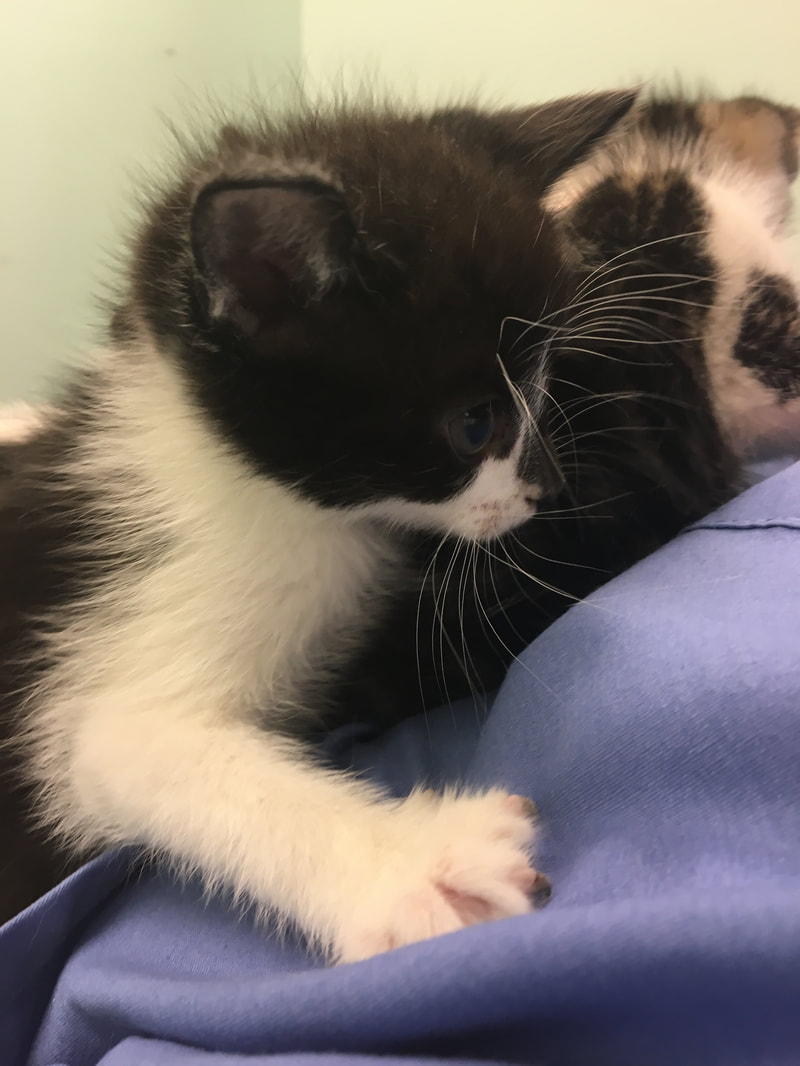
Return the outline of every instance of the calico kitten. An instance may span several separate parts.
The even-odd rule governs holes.
[[[563,605],[537,579],[579,595],[736,490],[743,453],[774,413],[793,411],[798,379],[790,312],[766,365],[750,326],[779,291],[797,308],[781,246],[794,114],[758,104],[779,135],[764,138],[764,167],[739,121],[749,104],[638,104],[636,93],[619,91],[512,113],[440,112],[430,116],[358,109],[222,131],[217,142],[187,159],[181,180],[154,200],[134,243],[130,273],[104,358],[75,377],[44,430],[16,448],[0,506],[2,722],[19,743],[5,749],[2,907],[7,918],[53,882],[62,857],[131,842],[266,910],[274,908],[336,959],[354,959],[481,920],[523,913],[546,881],[530,867],[531,804],[501,791],[388,800],[363,782],[320,768],[295,736],[326,713],[413,714],[443,684],[492,684],[509,658]],[[437,586],[429,562],[436,551],[507,554],[512,566],[476,578],[469,601]],[[418,638],[419,622],[449,625],[460,625],[433,655]],[[561,582],[561,565],[530,554],[582,565]],[[612,533],[593,519],[611,505]],[[574,507],[586,522],[560,521]]]

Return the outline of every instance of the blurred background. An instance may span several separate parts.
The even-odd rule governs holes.
[[[302,92],[323,95],[334,87],[357,88],[367,77],[385,89],[428,104],[479,90],[490,103],[526,103],[575,92],[679,75],[689,84],[703,83],[723,93],[755,92],[800,104],[800,4],[795,0],[673,0],[668,6],[636,0],[559,0],[558,5],[516,0],[135,0],[0,0],[0,111],[4,152],[0,169],[0,399],[33,399],[42,394],[59,365],[86,350],[97,336],[101,317],[95,305],[128,225],[135,186],[169,153],[164,117],[180,123],[215,99],[237,108],[257,99],[281,108]]]

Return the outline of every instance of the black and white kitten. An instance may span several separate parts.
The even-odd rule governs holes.
[[[461,110],[422,115],[358,108],[221,132],[217,142],[187,160],[181,180],[154,201],[135,240],[127,289],[116,310],[107,353],[75,378],[53,414],[6,462],[0,503],[1,695],[4,747],[1,917],[9,917],[56,880],[64,857],[131,842],[264,909],[276,909],[336,959],[354,959],[479,921],[526,912],[543,880],[530,866],[531,804],[501,791],[389,800],[361,781],[319,767],[295,735],[330,713],[414,713],[440,683],[493,683],[509,657],[561,607],[549,585],[580,595],[737,489],[743,452],[772,425],[793,425],[798,404],[797,299],[783,245],[788,183],[796,166],[795,115],[762,103],[637,103],[636,93],[619,91],[500,115]],[[430,576],[433,553],[477,552],[479,544],[511,566],[475,578],[474,596],[443,591]],[[419,618],[459,626],[434,655],[418,637]],[[502,609],[519,610],[520,587],[536,602],[508,632]],[[762,320],[781,333],[766,355],[757,338]],[[586,523],[559,520],[576,507]],[[612,527],[593,519],[612,508]]]

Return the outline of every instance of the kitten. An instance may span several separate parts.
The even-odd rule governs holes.
[[[527,579],[529,551],[589,567],[561,584],[580,595],[737,489],[743,453],[769,415],[793,408],[798,380],[789,323],[766,368],[747,323],[780,292],[797,305],[781,252],[793,113],[758,104],[783,133],[765,142],[763,176],[737,120],[745,104],[639,104],[636,92],[615,92],[499,115],[457,109],[428,116],[358,108],[222,132],[216,142],[188,157],[180,180],[153,201],[139,233],[104,359],[75,377],[42,431],[16,447],[0,506],[2,609],[1,721],[18,743],[5,749],[2,916],[9,916],[54,882],[62,857],[129,842],[292,922],[335,959],[352,960],[478,921],[527,912],[547,881],[531,867],[532,804],[500,790],[389,800],[364,783],[318,766],[296,737],[329,713],[412,714],[443,684],[494,683],[508,660],[546,621],[519,599],[543,592],[543,611],[563,609],[535,584],[551,563]],[[507,552],[514,568],[476,579],[475,597],[459,602],[430,576],[432,551],[456,555]],[[456,615],[465,644],[448,636],[434,655],[418,640],[418,620],[449,626]],[[610,536],[594,518],[619,488]],[[586,522],[559,521],[565,508],[578,507]],[[609,449],[609,458],[593,456],[593,434]],[[739,221],[745,228],[735,250],[728,242]],[[635,443],[613,436],[621,421]]]

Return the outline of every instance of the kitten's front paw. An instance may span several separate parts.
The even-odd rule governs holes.
[[[495,790],[482,795],[444,796],[417,792],[396,810],[390,838],[382,843],[389,848],[378,870],[365,868],[363,878],[372,880],[362,899],[352,901],[352,912],[346,919],[339,938],[340,961],[353,961],[482,922],[526,913],[550,898],[549,880],[530,866],[529,851],[534,836],[535,808],[530,800]]]

